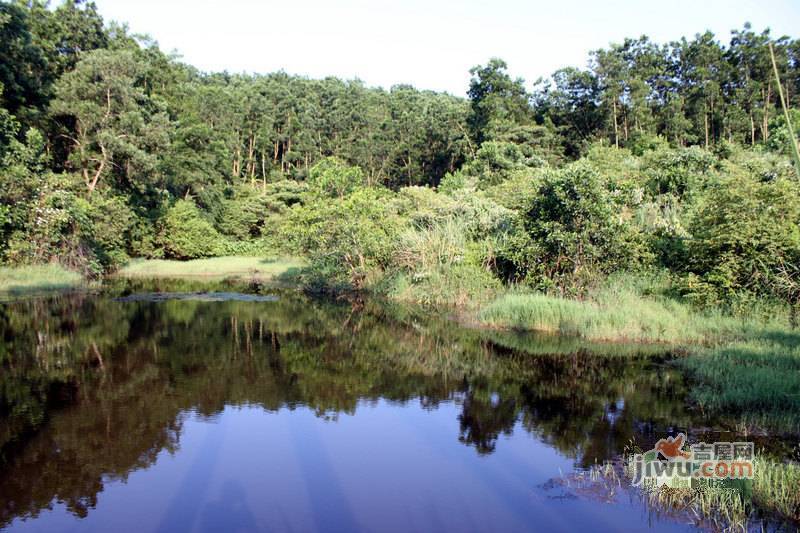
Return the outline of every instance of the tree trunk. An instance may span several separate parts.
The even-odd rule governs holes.
[[[91,180],[87,182],[88,192],[89,196],[91,196],[96,187],[98,183],[102,173],[107,163],[108,155],[104,145],[100,144],[101,151],[102,155],[102,159],[100,159],[98,168],[96,170]],[[84,175],[88,177],[88,173]]]
[[[237,178],[240,176],[241,162],[241,147],[237,146],[234,156],[232,167],[232,174],[233,178]]]
[[[266,163],[266,152],[262,150],[261,159],[261,171],[263,183],[264,188],[266,189],[267,180]]]
[[[768,140],[769,136],[768,124],[769,114],[769,108],[771,96],[771,83],[768,83],[765,100],[764,107],[764,111],[762,131],[762,137],[765,142]]]
[[[254,148],[255,140],[254,135],[251,131],[249,138],[248,153],[248,173],[252,184],[254,180],[255,171]]]
[[[624,127],[624,136],[626,143],[628,140],[628,131],[629,133],[628,126],[627,112],[624,117],[623,123]]]

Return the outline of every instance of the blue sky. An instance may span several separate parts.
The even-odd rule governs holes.
[[[750,21],[757,31],[769,26],[774,34],[800,37],[800,0],[674,0],[653,2],[626,0],[552,0],[547,2],[512,0],[446,2],[431,0],[407,0],[400,2],[353,0],[95,0],[104,19],[129,23],[132,32],[151,34],[165,51],[176,50],[185,61],[205,71],[255,72],[263,73],[281,70],[317,78],[328,75],[362,79],[369,85],[387,87],[399,83],[464,95],[469,79],[468,69],[495,56],[507,60],[512,74],[530,82],[563,66],[585,66],[589,51],[630,36],[645,34],[661,43],[710,29],[724,42],[728,42],[730,30]]]

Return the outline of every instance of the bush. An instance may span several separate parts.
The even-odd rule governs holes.
[[[135,215],[124,197],[113,197],[107,198],[100,195],[93,195],[88,212],[91,246],[94,253],[104,270],[113,270],[122,266],[129,260],[128,252],[130,240],[130,230],[134,225]]]
[[[459,190],[468,188],[473,189],[475,188],[475,179],[467,176],[464,172],[459,170],[453,173],[447,172],[438,185],[437,190],[442,193],[449,194]]]
[[[192,200],[178,200],[169,210],[162,221],[159,236],[159,243],[163,247],[166,257],[181,259],[190,259],[220,255],[223,251],[221,237],[211,223],[205,218]]]
[[[385,189],[373,188],[361,188],[337,202],[319,202],[304,206],[294,206],[283,225],[282,234],[294,253],[309,256],[311,263],[306,275],[306,283],[316,290],[344,290],[365,288],[378,279],[390,263],[392,247],[406,221],[399,216],[394,194]]]
[[[366,184],[362,170],[358,167],[348,165],[336,158],[332,157],[327,157],[320,161],[310,169],[308,180],[311,189],[328,196],[341,198],[348,194],[357,188]]]
[[[637,132],[632,132],[629,140],[625,146],[636,156],[641,156],[646,153],[669,148],[669,144],[667,140],[660,136],[644,132]]]
[[[534,154],[530,147],[507,142],[489,141],[483,143],[477,151],[474,159],[465,164],[463,168],[454,174],[446,175],[439,188],[447,193],[462,188],[470,188],[474,184],[480,188],[484,188],[499,184],[510,178],[518,171],[545,166],[545,161]]]
[[[251,187],[247,186],[237,189],[231,198],[223,201],[219,223],[217,225],[220,232],[237,240],[247,240],[261,235],[267,219],[272,211],[267,197]]]
[[[649,153],[643,158],[642,169],[645,175],[647,188],[652,195],[671,194],[680,197],[693,193],[699,189],[710,171],[716,163],[716,159],[712,153],[699,147],[675,149],[661,149]]]
[[[594,279],[597,275],[634,267],[648,260],[648,253],[643,240],[631,223],[620,200],[610,189],[610,183],[587,163],[577,163],[558,171],[551,171],[545,174],[536,194],[529,199],[518,217],[516,228],[499,254],[506,274],[513,278],[524,280],[539,288],[546,289],[557,287],[562,290],[581,289]]]
[[[88,201],[74,192],[72,176],[56,174],[46,174],[38,190],[38,194],[32,202],[28,217],[21,228],[10,235],[6,256],[11,264],[38,264],[56,261],[68,269],[80,272],[88,276],[97,276],[104,270],[103,264],[96,254],[98,244],[93,241],[92,205]]]
[[[717,180],[702,199],[696,214],[690,224],[691,241],[689,270],[694,276],[688,276],[685,291],[687,295],[702,301],[712,300],[731,301],[738,292],[746,291],[762,295],[787,296],[780,289],[783,276],[800,263],[800,187],[795,180],[783,179],[763,182],[752,176],[735,175]]]

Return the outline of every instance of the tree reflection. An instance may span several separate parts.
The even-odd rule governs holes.
[[[683,380],[666,365],[654,370],[651,354],[639,354],[637,349],[614,347],[614,354],[580,352],[587,347],[564,339],[522,337],[457,328],[452,322],[368,302],[357,307],[314,301],[295,295],[284,295],[277,302],[119,301],[112,298],[82,294],[8,303],[0,307],[0,503],[0,528],[19,516],[32,516],[57,500],[81,517],[89,511],[107,479],[125,479],[132,471],[151,465],[161,451],[177,451],[183,418],[189,411],[212,417],[231,404],[255,404],[271,410],[307,406],[323,417],[355,412],[360,400],[418,401],[431,410],[445,399],[460,403],[460,441],[482,454],[493,453],[500,435],[517,430],[528,431],[584,465],[618,455],[629,440],[646,429],[692,424],[685,411]]]

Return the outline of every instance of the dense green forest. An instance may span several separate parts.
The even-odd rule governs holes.
[[[67,1],[55,7],[37,0],[0,2],[0,256],[6,265],[58,262],[91,277],[115,270],[133,257],[191,258],[230,254],[303,256],[310,262],[301,279],[308,288],[385,290],[399,298],[434,303],[463,303],[511,283],[564,294],[581,294],[613,272],[663,272],[675,292],[699,304],[749,305],[753,298],[767,297],[796,307],[800,298],[800,186],[790,156],[792,138],[781,108],[781,92],[790,109],[800,105],[800,41],[743,26],[725,42],[709,32],[661,45],[641,36],[590,53],[585,69],[564,68],[531,85],[512,77],[500,58],[473,68],[466,98],[399,85],[387,90],[367,87],[357,80],[313,80],[280,72],[258,76],[201,72],[163,53],[153,40],[131,35],[123,25],[105,24],[92,2]],[[775,82],[768,44],[774,47],[781,84]]]

